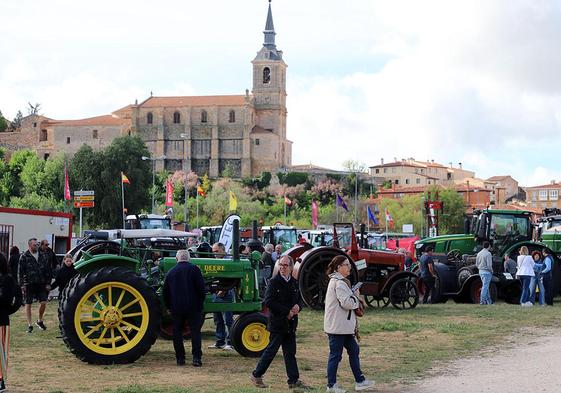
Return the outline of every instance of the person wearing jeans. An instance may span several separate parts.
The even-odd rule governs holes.
[[[475,265],[479,271],[479,276],[481,279],[481,295],[479,299],[479,304],[494,304],[489,293],[489,287],[491,284],[491,279],[493,276],[493,257],[489,250],[490,244],[486,240],[483,244],[483,249],[477,253],[477,257],[475,259]]]
[[[520,254],[517,259],[517,277],[521,280],[522,291],[520,301],[521,306],[532,306],[532,303],[529,301],[530,297],[530,285],[531,279],[535,274],[533,269],[534,267],[534,261],[530,255],[527,247],[523,245],[520,249],[519,254]]]
[[[208,347],[214,349],[232,350],[230,333],[233,323],[233,313],[229,310],[224,312],[213,312],[213,318],[216,328],[215,332],[216,338],[216,343]],[[213,302],[218,303],[232,303],[234,296],[234,290],[232,289],[228,291],[220,291],[213,295]]]
[[[541,280],[543,284],[544,293],[545,297],[545,304],[553,306],[553,299],[552,276],[553,258],[550,251],[545,248],[542,251],[544,257],[543,261],[544,267],[541,273]]]
[[[536,287],[540,288],[539,289],[539,305],[545,305],[545,291],[541,273],[545,265],[543,263],[542,259],[542,255],[540,251],[534,250],[531,255],[534,261],[534,270],[535,276],[530,278],[529,291],[529,301],[533,304],[535,304],[535,295]]]
[[[365,378],[360,366],[360,349],[357,341],[358,327],[354,310],[360,307],[359,289],[352,290],[348,277],[352,271],[351,262],[346,256],[338,255],[329,263],[327,271],[330,279],[326,294],[324,320],[324,331],[328,334],[329,354],[327,366],[327,392],[342,393],[347,391],[337,384],[337,371],[342,358],[343,348],[347,350],[350,365],[354,378],[356,391],[369,390],[374,387],[374,382]]]

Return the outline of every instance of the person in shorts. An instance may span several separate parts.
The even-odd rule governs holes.
[[[39,317],[35,324],[38,327],[42,330],[47,330],[43,320],[46,308],[46,304],[52,278],[52,274],[51,265],[45,253],[40,253],[38,249],[38,243],[36,238],[31,238],[28,242],[28,250],[22,254],[19,262],[18,277],[24,296],[25,309],[28,327],[27,332],[32,333],[33,329],[31,313],[32,308],[32,304],[35,298],[40,303],[39,310]]]

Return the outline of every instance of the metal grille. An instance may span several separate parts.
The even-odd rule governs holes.
[[[7,257],[9,255],[9,251],[13,244],[13,237],[14,225],[0,224],[0,252],[4,253]]]

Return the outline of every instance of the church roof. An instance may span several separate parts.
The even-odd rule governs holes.
[[[103,115],[89,118],[73,120],[49,120],[46,122],[48,125],[71,126],[94,126],[121,125],[125,125],[131,122],[129,120],[120,118],[112,115]]]
[[[259,126],[254,126],[251,131],[251,133],[258,133],[265,134],[263,133],[269,134],[273,133],[271,129],[266,129]]]
[[[179,96],[157,97],[154,96],[149,98],[137,106],[143,108],[168,107],[197,106],[240,106],[245,104],[246,95],[220,95],[218,96]]]

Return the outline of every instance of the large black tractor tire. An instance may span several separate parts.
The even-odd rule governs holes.
[[[387,306],[390,302],[390,300],[387,293],[383,293],[385,294],[375,296],[373,295],[364,295],[364,299],[367,305],[372,308],[383,308]]]
[[[232,326],[231,337],[233,347],[239,354],[245,357],[259,357],[268,345],[269,341],[269,333],[267,330],[267,317],[263,314],[259,312],[241,314],[234,322]]]
[[[469,291],[471,303],[475,304],[479,304],[480,302],[481,291],[482,287],[482,283],[480,279],[474,279],[470,285],[470,293]],[[497,285],[492,281],[489,286],[489,291],[492,302],[496,302],[498,296],[498,292]]]
[[[118,243],[111,241],[99,241],[97,242],[88,244],[76,251],[73,257],[75,262],[79,260],[82,256],[83,252],[86,252],[92,256],[97,255],[109,254],[116,255],[121,255],[121,247]],[[126,256],[132,256],[125,250],[122,255]]]
[[[329,278],[326,272],[328,265],[335,256],[341,255],[346,257],[351,265],[352,270],[349,279],[353,284],[358,279],[358,273],[354,261],[344,252],[339,249],[328,247],[319,247],[310,250],[302,255],[302,262],[300,266],[298,279],[301,296],[306,305],[313,309],[320,310],[324,310],[325,299]]]
[[[115,364],[132,363],[145,354],[154,343],[158,335],[161,316],[160,304],[156,294],[140,276],[128,269],[121,267],[106,267],[74,277],[63,292],[59,306],[59,320],[62,337],[69,350],[82,361],[94,364]]]
[[[419,299],[419,295],[417,290],[416,279],[409,277],[405,277],[397,280],[391,285],[389,292],[389,297],[390,301],[395,308],[400,309],[411,309],[415,308],[418,303]]]

